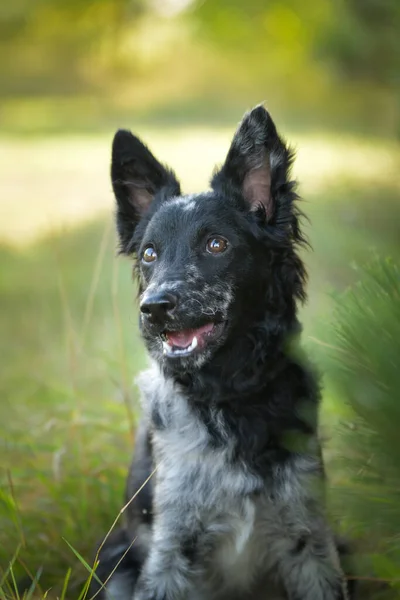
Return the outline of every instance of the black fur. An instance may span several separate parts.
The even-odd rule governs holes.
[[[322,497],[312,481],[323,481],[323,468],[317,436],[319,384],[298,348],[299,326],[296,303],[305,299],[306,272],[297,250],[306,243],[301,231],[295,183],[290,177],[293,155],[277,133],[273,120],[261,105],[246,115],[235,135],[224,165],[213,175],[210,192],[183,197],[175,175],[159,163],[142,142],[127,131],[116,132],[112,155],[112,181],[117,203],[117,221],[121,252],[135,257],[141,308],[141,333],[156,367],[142,379],[145,413],[128,482],[126,498],[131,498],[156,465],[156,477],[132,501],[122,537],[128,546],[135,537],[139,538],[116,573],[131,588],[128,595],[114,577],[116,599],[154,600],[253,599],[343,600],[347,595],[329,528],[325,523]],[[101,580],[110,569],[110,542],[100,554]],[[234,555],[232,566],[224,564],[224,543]],[[235,537],[243,515],[243,533]],[[239,552],[242,536],[250,536]],[[224,248],[219,252],[209,251],[216,246]]]

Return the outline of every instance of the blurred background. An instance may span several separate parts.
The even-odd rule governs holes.
[[[214,165],[223,161],[233,131],[245,110],[264,100],[281,132],[297,150],[295,170],[309,222],[303,223],[314,249],[303,254],[310,273],[309,302],[302,312],[305,345],[326,373],[322,421],[333,517],[345,532],[360,542],[359,579],[374,587],[373,598],[400,598],[400,491],[400,458],[397,448],[399,325],[400,178],[400,3],[396,0],[106,0],[16,0],[0,4],[0,376],[0,598],[82,598],[94,545],[111,526],[120,508],[139,407],[133,377],[146,362],[138,331],[130,262],[116,256],[111,186],[109,179],[110,145],[116,127],[130,128],[143,138],[161,161],[174,167],[187,192],[205,189]],[[343,351],[357,358],[343,379]],[[345,344],[350,331],[353,344]],[[382,424],[377,415],[389,416]]]

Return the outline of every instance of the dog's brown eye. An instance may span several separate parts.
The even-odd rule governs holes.
[[[224,238],[216,236],[215,237],[211,237],[207,242],[206,248],[209,253],[216,254],[224,252],[227,248],[227,242]]]
[[[149,245],[144,249],[142,257],[143,261],[148,263],[153,262],[157,259],[157,254],[153,246]]]

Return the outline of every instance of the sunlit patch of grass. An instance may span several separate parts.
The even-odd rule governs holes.
[[[0,192],[2,200],[2,218],[0,224],[0,238],[19,244],[29,243],[45,232],[54,230],[62,233],[63,227],[90,219],[102,213],[111,213],[113,206],[109,169],[112,128],[108,136],[65,136],[52,138],[14,139],[0,139]],[[346,187],[364,186],[371,189],[384,186],[400,192],[400,178],[398,172],[400,161],[400,149],[393,142],[327,135],[308,136],[285,133],[299,151],[294,171],[301,184],[300,191],[302,196],[309,198],[314,194],[318,206],[327,206],[333,196],[329,190],[342,184],[344,197],[348,195]],[[183,191],[189,192],[198,191],[207,187],[210,176],[215,166],[223,161],[232,135],[232,128],[187,128],[164,130],[145,128],[127,122],[120,125],[133,129],[148,143],[156,155],[175,169],[182,182]]]

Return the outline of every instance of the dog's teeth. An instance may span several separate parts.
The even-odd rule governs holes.
[[[191,343],[188,347],[182,349],[176,348],[168,343],[168,341],[164,340],[162,341],[163,349],[163,353],[165,354],[184,355],[189,353],[195,349],[198,345],[198,340],[197,336],[194,336]]]
[[[164,340],[163,339],[162,345],[163,343],[163,353],[165,354],[172,351],[173,350],[172,346],[170,346],[168,342]]]

